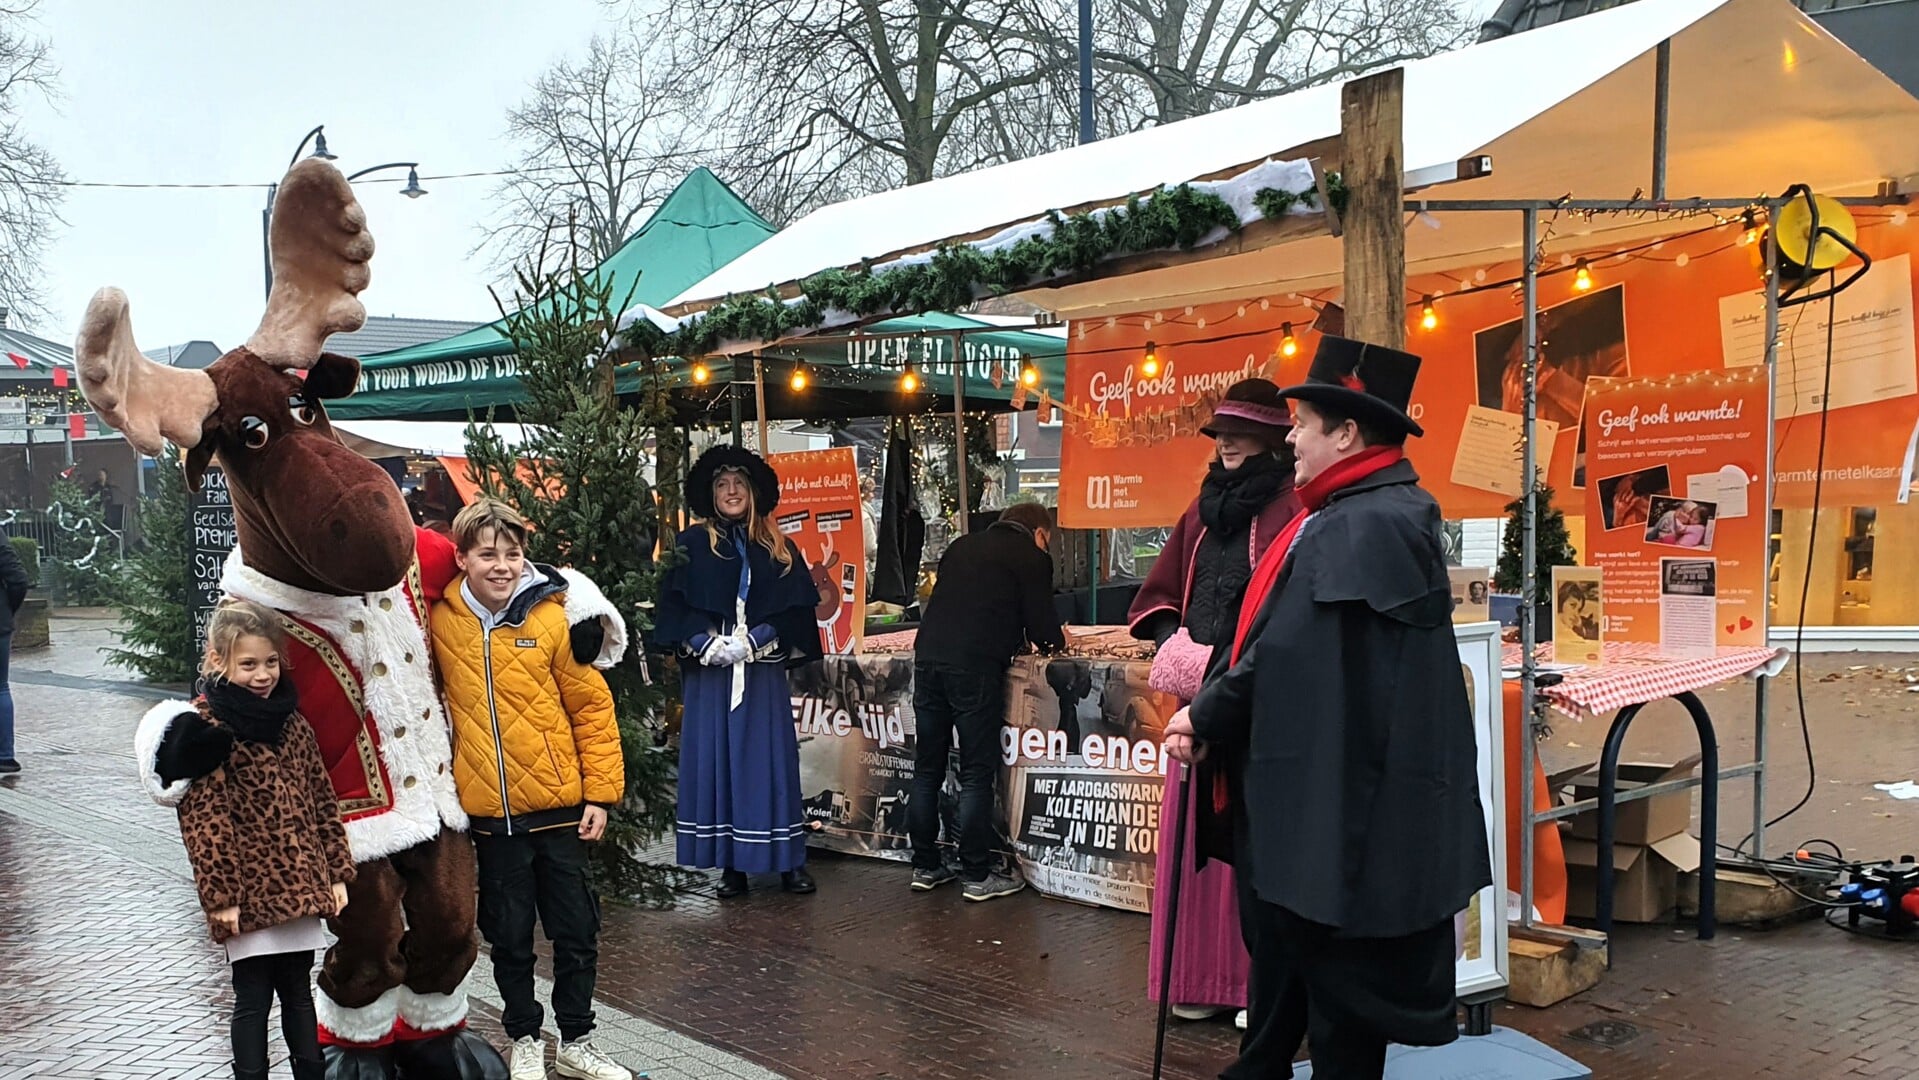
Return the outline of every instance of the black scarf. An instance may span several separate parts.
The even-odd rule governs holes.
[[[1237,469],[1229,470],[1215,459],[1202,486],[1198,502],[1201,521],[1210,531],[1223,536],[1237,535],[1280,495],[1292,477],[1291,465],[1273,454],[1261,454],[1246,459]]]
[[[231,730],[236,739],[276,746],[280,745],[286,722],[298,708],[297,693],[291,680],[282,678],[270,695],[262,698],[246,688],[222,678],[209,678],[202,683],[202,691],[214,717]]]

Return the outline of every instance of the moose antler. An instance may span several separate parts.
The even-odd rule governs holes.
[[[275,367],[310,369],[330,334],[358,330],[365,322],[365,309],[356,297],[370,281],[369,261],[375,247],[362,209],[343,175],[322,159],[308,158],[293,166],[280,185],[273,206],[270,241],[273,282],[264,316],[246,348]]]
[[[180,369],[158,364],[143,355],[134,343],[126,296],[120,289],[110,287],[99,290],[88,304],[75,345],[75,361],[84,395],[100,416],[145,455],[158,456],[168,439],[182,448],[192,448],[202,440],[204,422],[218,407],[217,391],[205,370]]]

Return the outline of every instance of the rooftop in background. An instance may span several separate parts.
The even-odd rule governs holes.
[[[1908,0],[1792,0],[1799,9],[1907,91],[1919,97],[1919,4]],[[1623,6],[1635,0],[1504,0],[1481,28],[1479,40],[1484,42]]]
[[[204,369],[224,354],[224,350],[212,342],[201,338],[181,344],[147,350],[142,354],[158,363],[181,368]]]
[[[424,343],[437,341],[482,325],[474,321],[369,316],[361,329],[352,333],[336,334],[328,338],[324,350],[357,358],[388,352]]]
[[[0,319],[0,379],[19,381],[50,381],[55,367],[73,368],[72,347],[6,325],[4,319]],[[27,363],[21,364],[22,357]]]

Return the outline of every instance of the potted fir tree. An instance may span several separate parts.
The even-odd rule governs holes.
[[[1554,493],[1541,477],[1535,480],[1537,518],[1535,538],[1535,583],[1531,595],[1523,595],[1523,526],[1524,498],[1516,500],[1506,507],[1508,516],[1494,581],[1495,588],[1501,593],[1518,597],[1521,604],[1531,604],[1535,613],[1535,636],[1537,641],[1550,641],[1552,637],[1551,595],[1552,567],[1576,564],[1576,551],[1571,543],[1563,512],[1553,504]]]

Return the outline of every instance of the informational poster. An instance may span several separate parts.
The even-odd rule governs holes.
[[[1834,298],[1830,311],[1825,303],[1808,305],[1802,313],[1787,311],[1781,319],[1775,415],[1784,420],[1919,394],[1919,369],[1916,365],[1911,256],[1903,254],[1874,263],[1860,280]],[[1763,292],[1750,291],[1720,299],[1724,361],[1727,368],[1762,365],[1765,358],[1765,302]]]
[[[1716,651],[1718,568],[1714,558],[1664,558],[1660,559],[1660,648],[1662,653],[1673,658],[1711,657]]]
[[[798,545],[809,566],[819,594],[816,617],[824,652],[831,656],[858,652],[863,637],[867,582],[866,577],[864,526],[855,450],[849,446],[833,449],[771,455],[770,462],[780,478],[781,499],[774,516],[778,529]]]
[[[1654,644],[1661,640],[1661,558],[1711,557],[1716,563],[1716,645],[1761,645],[1765,644],[1767,517],[1751,509],[1763,503],[1767,421],[1767,381],[1764,367],[1676,376],[1617,380],[1592,391],[1584,413],[1592,481],[1586,490],[1586,562],[1604,571],[1606,639]]]
[[[1451,474],[1452,482],[1456,485],[1516,498],[1523,496],[1524,415],[1474,405],[1468,407]],[[1543,418],[1536,420],[1541,460],[1549,458],[1556,441],[1559,424]]]
[[[196,646],[204,644],[207,624],[222,594],[221,579],[226,559],[237,543],[234,512],[224,472],[216,465],[210,465],[201,478],[199,490],[190,494],[187,528],[191,554],[189,606],[192,614]]]
[[[1213,305],[1075,323],[1069,338],[1065,399],[1057,404],[1063,419],[1058,514],[1062,527],[1081,529],[1167,526],[1175,521],[1196,494],[1213,450],[1212,441],[1199,433],[1229,386],[1254,376],[1282,381],[1279,345],[1287,319],[1300,319],[1298,334],[1303,335],[1313,315],[1301,301],[1291,308],[1275,304]],[[1307,358],[1295,336],[1293,350],[1300,374]],[[1219,340],[1228,331],[1242,336]]]
[[[1554,662],[1563,665],[1596,665],[1602,662],[1605,631],[1603,572],[1599,567],[1556,566],[1551,569]]]
[[[798,667],[789,672],[789,687],[800,748],[801,788],[807,822],[817,829],[811,843],[833,850],[901,860],[911,858],[907,816],[914,770],[915,716],[912,705],[913,663],[910,653],[829,657],[825,662]],[[956,780],[940,793],[948,821],[958,805]]]

